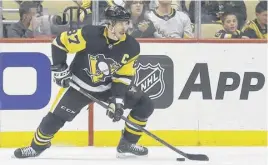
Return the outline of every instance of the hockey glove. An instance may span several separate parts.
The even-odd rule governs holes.
[[[69,70],[69,68],[67,64],[59,64],[61,65],[53,66],[52,67],[52,71],[54,72],[53,76],[54,74],[54,82],[56,82],[56,84],[64,88],[65,88],[69,87],[69,83],[72,78],[72,74]]]
[[[122,99],[119,99],[113,98],[109,104],[109,107],[106,112],[106,115],[110,117],[108,118],[111,118],[113,122],[116,122],[120,120],[122,115],[123,115],[124,111],[123,106],[124,108],[124,105]]]

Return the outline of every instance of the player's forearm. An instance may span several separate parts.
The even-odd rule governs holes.
[[[63,50],[52,44],[52,59],[53,65],[57,65],[66,63],[67,58],[67,54],[66,51]]]

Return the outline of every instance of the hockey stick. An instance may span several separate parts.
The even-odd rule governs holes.
[[[124,116],[122,116],[121,119],[137,128],[145,133],[149,136],[156,140],[167,147],[171,149],[177,153],[181,155],[190,160],[204,161],[208,161],[209,159],[207,155],[201,154],[192,154],[186,153],[178,149],[161,139],[155,135],[148,131],[144,128],[134,123],[129,120]],[[71,81],[69,82],[70,86],[75,89],[79,92],[87,97],[101,106],[106,109],[108,109],[108,105],[107,105],[94,97],[88,93],[88,92]]]

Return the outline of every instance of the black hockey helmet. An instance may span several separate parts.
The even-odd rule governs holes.
[[[114,6],[110,6],[105,9],[105,17],[107,20],[122,21],[129,21],[130,17],[131,19],[131,14],[124,8],[122,6],[116,5],[112,5]]]

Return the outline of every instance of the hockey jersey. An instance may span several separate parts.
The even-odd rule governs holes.
[[[223,29],[219,31],[215,34],[215,38],[227,39],[236,38],[241,38],[242,36],[242,35],[241,31],[237,30],[235,32],[231,33],[227,32],[227,31]]]
[[[156,29],[156,31],[153,35],[157,38],[193,38],[194,36],[193,37],[192,27],[190,19],[185,13],[172,9],[172,12],[168,15],[166,15],[162,16],[157,13],[156,10],[152,10],[152,11],[148,13],[148,17],[153,23]]]
[[[73,80],[80,86],[88,91],[97,92],[102,92],[111,89],[114,96],[123,97],[129,86],[135,73],[134,63],[138,59],[140,51],[140,45],[134,38],[126,34],[121,40],[115,41],[112,40],[107,37],[108,28],[101,26],[95,26],[87,25],[80,29],[61,33],[53,42],[52,47],[52,53],[53,65],[57,65],[66,63],[67,54],[76,54],[71,64],[70,69],[73,74]]]
[[[254,20],[250,21],[244,26],[242,30],[244,33],[244,34],[250,38],[266,39],[267,39],[267,24],[264,29],[262,29],[257,20],[257,19]]]

